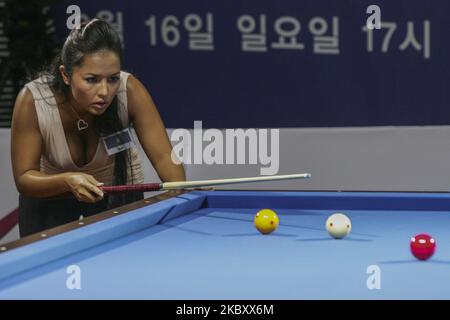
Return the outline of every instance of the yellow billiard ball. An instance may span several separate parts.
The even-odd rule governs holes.
[[[255,215],[254,219],[254,223],[256,227],[257,230],[263,234],[268,234],[272,232],[278,227],[279,223],[279,219],[277,215],[273,210],[269,209],[263,209],[259,211]]]

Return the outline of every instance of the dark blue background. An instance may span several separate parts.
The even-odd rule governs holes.
[[[193,120],[203,120],[203,127],[314,127],[402,125],[441,125],[450,123],[449,89],[450,77],[450,0],[389,0],[385,1],[345,0],[268,0],[248,1],[206,0],[112,1],[66,1],[54,8],[59,34],[64,37],[68,32],[65,26],[65,7],[70,4],[77,4],[92,18],[101,10],[122,11],[124,18],[125,69],[135,74],[149,89],[168,128],[193,127]],[[241,52],[241,35],[236,26],[237,17],[243,14],[250,14],[256,18],[261,14],[266,14],[268,43],[277,41],[272,23],[279,17],[288,15],[297,18],[301,24],[300,42],[305,43],[305,51],[268,49],[265,53]],[[153,14],[159,20],[168,15],[175,15],[181,22],[188,13],[194,13],[204,17],[208,11],[214,15],[214,51],[189,51],[187,31],[180,25],[181,43],[175,48],[166,47],[158,37],[158,46],[150,47],[148,29],[144,22]],[[332,16],[339,16],[339,55],[315,55],[312,50],[312,36],[308,29],[309,20],[316,15],[325,18],[330,26]],[[391,40],[389,53],[381,53],[381,43],[387,30],[374,31],[374,52],[366,52],[366,33],[361,30],[367,20],[366,7],[371,4],[380,5],[382,12],[382,20],[396,22],[398,27]],[[407,22],[413,20],[417,39],[423,44],[423,20],[431,21],[431,59],[425,59],[422,53],[410,47],[404,52],[397,48],[405,40]]]

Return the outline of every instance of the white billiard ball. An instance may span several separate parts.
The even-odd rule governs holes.
[[[345,214],[341,213],[335,213],[328,217],[328,218],[326,222],[326,229],[327,231],[333,238],[340,239],[345,237],[350,233],[352,225],[351,226],[351,221]]]

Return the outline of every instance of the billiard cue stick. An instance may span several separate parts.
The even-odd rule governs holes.
[[[159,183],[136,184],[132,185],[104,186],[99,187],[103,192],[108,193],[126,192],[135,191],[143,192],[154,191],[170,190],[205,187],[221,185],[234,184],[280,180],[303,179],[307,179],[311,177],[311,174],[307,173],[303,173],[299,174],[278,175],[268,176],[264,176],[241,178],[220,179],[210,180],[186,181],[169,182]]]

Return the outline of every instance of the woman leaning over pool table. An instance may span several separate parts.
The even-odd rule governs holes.
[[[140,81],[128,73],[121,71],[122,48],[119,36],[106,21],[95,19],[70,32],[61,51],[49,68],[36,79],[26,84],[16,99],[11,130],[11,150],[14,179],[19,193],[19,229],[21,237],[79,219],[80,215],[87,216],[144,198],[142,193],[105,196],[98,187],[102,185],[116,185],[142,183],[144,178],[138,153],[135,146],[109,156],[101,138],[118,132],[132,124],[142,147],[163,182],[186,180],[183,167],[171,161],[171,145],[164,125],[150,95]],[[68,191],[75,196],[70,198],[57,198]]]

